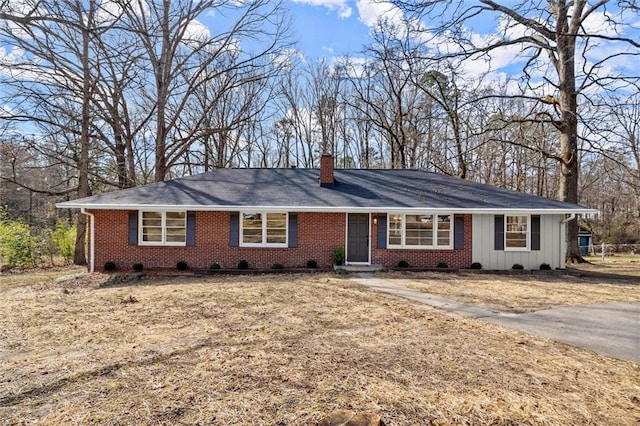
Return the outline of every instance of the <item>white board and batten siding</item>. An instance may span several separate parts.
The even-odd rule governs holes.
[[[510,270],[514,264],[521,264],[526,269],[538,269],[542,263],[547,263],[554,269],[558,268],[565,269],[565,224],[563,223],[564,215],[550,215],[540,214],[540,250],[519,251],[495,250],[494,246],[495,222],[495,215],[487,214],[473,214],[473,228],[472,256],[473,262],[480,262],[484,270]]]

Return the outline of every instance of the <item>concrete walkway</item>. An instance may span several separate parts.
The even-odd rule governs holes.
[[[461,303],[439,296],[410,289],[387,280],[369,274],[358,274],[352,278],[352,281],[378,291],[385,292],[466,317],[475,318],[528,333],[538,335],[571,345],[588,349],[623,360],[640,363],[640,303],[617,303],[553,308],[524,314],[504,313],[492,311],[480,305]]]

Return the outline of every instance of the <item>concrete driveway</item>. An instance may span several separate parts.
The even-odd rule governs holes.
[[[460,303],[435,295],[412,290],[388,280],[365,274],[359,274],[351,279],[355,282],[373,289],[399,296],[437,308],[467,317],[475,318],[528,333],[534,334],[624,360],[640,363],[640,303],[616,303],[553,308],[534,312],[519,314],[494,312],[480,305]]]

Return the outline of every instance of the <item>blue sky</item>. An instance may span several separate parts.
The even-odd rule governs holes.
[[[295,38],[299,43],[298,47],[304,55],[311,58],[340,56],[346,54],[358,54],[368,39],[369,27],[360,20],[358,14],[352,12],[350,16],[341,18],[337,10],[331,10],[326,7],[300,3],[291,2],[287,4],[292,16],[292,28]]]
[[[292,29],[295,37],[299,43],[298,47],[304,56],[311,58],[325,57],[329,58],[349,54],[357,56],[368,41],[370,27],[381,14],[389,13],[390,5],[377,2],[373,0],[290,0],[286,3],[292,17]]]
[[[323,57],[331,64],[335,58],[345,55],[361,58],[364,46],[370,42],[369,32],[379,17],[384,17],[396,22],[402,13],[383,0],[285,0],[284,4],[290,13],[293,35],[299,55],[311,60]],[[507,75],[520,75],[526,58],[522,54],[522,46],[514,45],[493,51],[491,67],[484,61],[469,61],[464,64],[464,70],[468,75],[476,76],[489,71],[495,77],[503,78]],[[616,16],[616,7],[608,6],[607,13],[601,8],[591,16],[585,26],[598,33],[614,37],[619,29],[608,20],[612,15],[615,20],[632,22],[635,29],[623,35],[637,39],[640,26],[640,17],[634,14],[623,17]],[[485,14],[466,23],[472,26],[471,37],[477,45],[487,44],[499,27],[506,28],[506,20],[498,18],[499,14]],[[621,56],[609,61],[600,73],[613,74],[618,67],[630,69],[635,73],[637,69],[634,59],[629,56]],[[592,45],[590,55],[596,61],[625,47],[598,40],[596,45]],[[210,16],[203,16],[200,30],[215,33],[217,25],[213,23]],[[509,37],[516,37],[528,31],[520,26],[512,26],[506,31]],[[431,43],[442,49],[451,44],[447,38],[440,38]],[[4,49],[0,48],[0,61],[14,52],[6,45]],[[510,0],[504,0],[504,4],[510,4]],[[113,0],[103,0],[107,3]]]
[[[293,33],[298,42],[297,48],[303,56],[310,59],[324,57],[330,61],[336,57],[348,54],[355,57],[361,57],[363,48],[370,40],[368,35],[371,27],[381,15],[392,19],[399,16],[401,12],[382,0],[287,0],[285,4],[291,13]],[[474,76],[489,71],[496,76],[519,75],[530,51],[523,56],[521,46],[515,45],[493,51],[491,68],[482,61],[471,61],[465,65],[466,72]],[[640,17],[632,15],[620,16],[618,7],[609,4],[606,9],[600,7],[585,23],[586,29],[603,35],[615,37],[619,29],[608,20],[610,19],[632,23],[635,29],[623,35],[637,39]],[[474,42],[478,45],[487,44],[495,33],[505,29],[506,20],[495,13],[485,15],[467,22],[472,28]],[[614,45],[602,40],[597,40],[589,53],[594,61],[618,51],[624,51],[629,46]],[[633,70],[637,69],[631,58],[627,56],[607,61],[607,65],[599,72],[611,74],[619,66]],[[521,35],[528,31],[519,26],[514,26],[506,30],[509,38]],[[449,40],[439,39],[439,47],[446,46]],[[510,5],[511,1],[504,1],[499,3]],[[578,68],[583,64],[578,63]]]

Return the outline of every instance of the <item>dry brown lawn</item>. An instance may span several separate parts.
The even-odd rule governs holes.
[[[634,425],[640,421],[640,386],[638,365],[470,319],[465,319],[360,287],[345,278],[327,274],[151,278],[115,286],[102,286],[107,276],[94,274],[66,281],[53,281],[54,272],[14,276],[0,275],[0,422],[4,424],[102,424],[313,425],[329,411],[342,408],[379,412],[387,425],[461,424]]]
[[[387,278],[398,284],[414,289],[444,296],[460,302],[482,304],[493,310],[505,312],[525,312],[545,309],[555,306],[571,306],[615,302],[640,302],[640,265],[626,265],[604,268],[598,265],[580,265],[578,270],[572,271],[570,275],[566,274],[500,275],[468,272],[456,274],[449,274],[434,272],[419,273],[415,272],[405,273],[397,272],[385,274]]]

